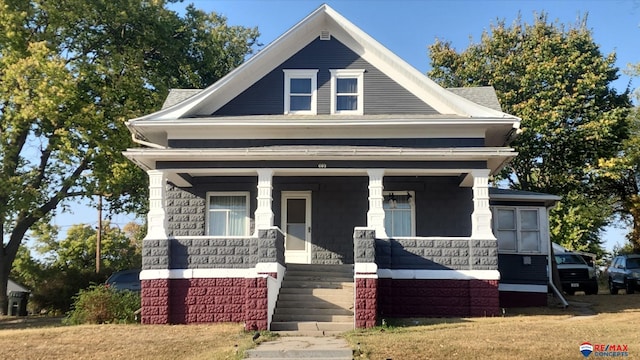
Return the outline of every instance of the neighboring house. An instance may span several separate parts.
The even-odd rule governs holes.
[[[7,290],[7,294],[8,296],[11,292],[30,293],[30,290],[29,290],[23,286],[16,282],[10,279],[8,279]]]
[[[173,90],[162,110],[127,122],[135,140],[145,147],[126,150],[125,155],[148,172],[150,183],[148,233],[143,242],[142,323],[192,323],[222,321],[244,322],[247,329],[273,329],[274,308],[288,264],[350,264],[354,290],[352,327],[372,327],[383,317],[458,316],[492,316],[500,314],[500,289],[507,304],[536,297],[536,304],[546,302],[545,260],[548,250],[547,210],[558,198],[554,196],[489,189],[489,180],[516,154],[509,144],[519,130],[520,119],[501,111],[493,88],[444,89],[417,71],[325,4],[221,80],[203,90]],[[322,277],[325,273],[322,266],[308,267]]]

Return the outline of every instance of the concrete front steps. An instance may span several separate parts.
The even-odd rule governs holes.
[[[354,329],[353,311],[354,299],[353,265],[331,265],[287,264],[287,268],[280,291],[271,325],[271,331],[276,331],[281,334],[317,336],[337,334]]]

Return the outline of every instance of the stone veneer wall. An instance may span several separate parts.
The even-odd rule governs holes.
[[[284,235],[276,228],[260,230],[255,238],[232,238],[226,239],[201,237],[157,240],[149,239],[143,240],[143,273],[160,274],[166,273],[165,278],[143,278],[141,283],[142,319],[143,324],[180,324],[218,322],[244,322],[246,330],[266,330],[268,326],[268,277],[277,278],[277,272],[263,272],[256,269],[256,265],[263,263],[284,265]]]
[[[218,322],[245,322],[246,330],[267,330],[267,278],[209,278],[142,280],[142,319],[144,324],[188,324]]]
[[[378,294],[378,310],[380,318],[389,317],[470,317],[497,316],[499,312],[498,280],[450,280],[440,279],[436,280],[418,279],[387,279],[379,279]]]
[[[411,269],[434,270],[497,270],[498,264],[498,255],[497,242],[493,240],[454,239],[410,238],[403,238],[401,239],[375,239],[375,261],[380,269]]]
[[[354,257],[355,263],[354,270],[355,284],[354,293],[355,297],[354,310],[354,319],[356,328],[369,328],[376,326],[378,311],[378,279],[375,269],[367,268],[367,264],[371,264],[375,262],[376,255],[375,242],[375,231],[371,229],[360,229],[356,228],[354,232]],[[364,266],[359,266],[359,264],[364,264]]]
[[[357,327],[373,327],[379,317],[425,317],[496,316],[499,312],[499,301],[498,280],[490,279],[486,280],[462,277],[456,275],[486,271],[498,271],[497,244],[495,240],[411,238],[395,239],[376,239],[374,229],[357,228],[354,233],[354,250],[356,286],[355,291],[355,319]],[[399,278],[393,278],[394,271],[402,273],[416,271],[411,275],[419,278],[403,278],[404,274]],[[419,276],[429,277],[424,279]]]

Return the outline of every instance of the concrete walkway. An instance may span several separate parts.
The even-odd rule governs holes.
[[[319,337],[299,336],[285,336],[272,341],[265,342],[260,344],[254,349],[247,351],[247,358],[254,359],[269,359],[273,360],[280,359],[304,359],[308,358],[314,360],[353,360],[352,351],[345,339],[328,336]]]

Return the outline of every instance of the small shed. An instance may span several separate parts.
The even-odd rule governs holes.
[[[7,314],[14,316],[27,316],[27,305],[30,292],[27,288],[16,282],[10,279],[9,278],[7,286],[8,306]]]

